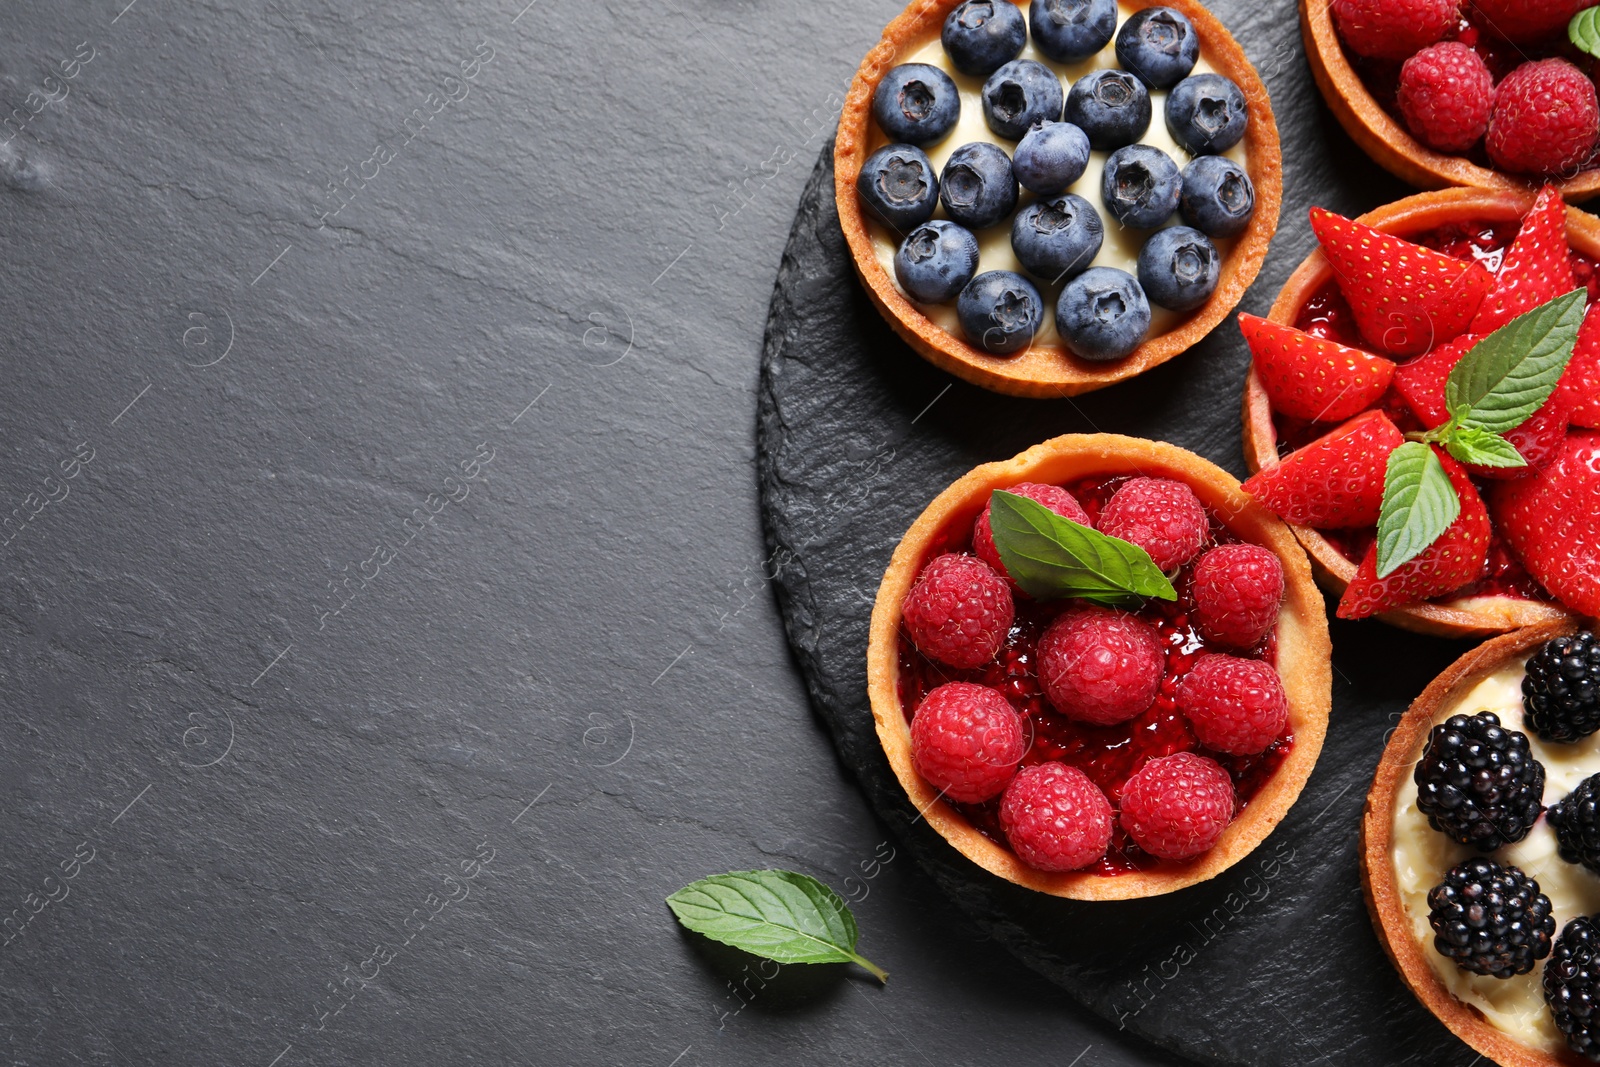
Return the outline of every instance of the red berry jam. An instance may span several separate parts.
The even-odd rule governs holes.
[[[1295,739],[1287,732],[1262,754],[1236,757],[1201,746],[1176,706],[1177,685],[1201,654],[1210,650],[1250,656],[1276,663],[1276,632],[1248,653],[1211,646],[1190,623],[1187,615],[1194,562],[1182,568],[1174,581],[1179,596],[1176,602],[1149,600],[1136,614],[1157,628],[1166,642],[1166,672],[1153,707],[1131,721],[1106,728],[1069,721],[1048,702],[1036,678],[1036,645],[1047,626],[1062,612],[1082,602],[1074,600],[1039,602],[1018,593],[1015,622],[995,662],[967,672],[948,668],[922,656],[902,630],[899,641],[899,697],[908,723],[927,692],[949,682],[970,681],[999,690],[1023,716],[1032,739],[1024,766],[1058,760],[1083,770],[1116,806],[1125,783],[1147,760],[1186,751],[1201,753],[1219,763],[1233,778],[1239,810],[1243,810],[1287,758]],[[1107,876],[1182,864],[1157,859],[1140,850],[1117,823],[1107,855],[1090,871]],[[1125,477],[1087,479],[1066,485],[1094,521]],[[970,551],[974,514],[955,518],[934,538],[923,564],[940,553]],[[999,823],[1000,798],[980,804],[953,804],[981,833],[1003,847],[1007,845]],[[1213,512],[1205,548],[1237,541]]]

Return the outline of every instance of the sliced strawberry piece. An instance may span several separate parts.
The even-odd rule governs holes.
[[[1570,421],[1574,425],[1591,428],[1600,428],[1600,302],[1590,304],[1571,361],[1557,389],[1571,406]]]
[[[1337,612],[1339,618],[1358,619],[1398,607],[1445,595],[1477,579],[1484,570],[1490,538],[1490,523],[1486,507],[1463,466],[1439,449],[1434,448],[1459,496],[1462,510],[1454,523],[1427,549],[1383,579],[1377,578],[1377,545],[1370,547],[1340,600]]]
[[[1244,490],[1287,522],[1321,528],[1373,526],[1378,521],[1389,454],[1403,443],[1403,435],[1384,413],[1374,410],[1355,418],[1291,454],[1274,466],[1264,468],[1244,483]]]
[[[1306,421],[1341,422],[1370,407],[1383,397],[1396,370],[1392,361],[1247,314],[1239,314],[1239,325],[1252,353],[1256,371],[1275,411]]]
[[[1493,289],[1480,307],[1469,328],[1473,334],[1487,334],[1509,323],[1512,319],[1577,288],[1569,260],[1566,233],[1566,206],[1559,192],[1553,186],[1545,186],[1524,218],[1517,236],[1505,255]]]
[[[1554,460],[1534,475],[1495,486],[1491,499],[1493,517],[1501,534],[1533,577],[1568,607],[1587,616],[1600,615],[1600,434],[1589,432],[1568,435]]]
[[[1495,282],[1493,276],[1478,262],[1453,258],[1318,208],[1311,208],[1311,222],[1364,338],[1379,351],[1397,355],[1415,355],[1454,339],[1466,331]]]

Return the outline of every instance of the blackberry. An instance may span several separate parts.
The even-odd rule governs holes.
[[[1600,928],[1591,917],[1577,916],[1567,923],[1555,945],[1543,973],[1543,992],[1555,1023],[1571,1049],[1591,1061],[1600,1062]]]
[[[1593,632],[1584,631],[1577,634],[1552,639],[1527,661],[1522,686],[1525,722],[1543,740],[1569,744],[1600,730],[1600,643]]]
[[[1569,796],[1549,808],[1547,818],[1557,837],[1562,858],[1570,863],[1580,864],[1600,874],[1600,775],[1594,775],[1582,781]]]
[[[1481,712],[1473,716],[1455,715],[1432,729],[1426,749],[1414,772],[1418,809],[1427,816],[1432,827],[1463,843],[1486,853],[1525,837],[1541,813],[1545,768],[1532,756],[1528,737],[1520,731],[1504,728],[1495,713]]]
[[[1555,925],[1550,899],[1539,891],[1538,883],[1514,866],[1503,866],[1489,859],[1474,857],[1454,866],[1429,893],[1429,921],[1435,932],[1434,948],[1465,971],[1504,979],[1530,972],[1537,961],[1550,954]]]

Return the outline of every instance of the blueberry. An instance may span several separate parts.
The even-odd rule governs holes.
[[[1203,305],[1215,290],[1220,275],[1221,257],[1212,241],[1198,230],[1183,226],[1174,226],[1158,231],[1146,241],[1138,256],[1138,280],[1152,302],[1175,311],[1190,311]]]
[[[895,273],[902,287],[914,300],[924,303],[944,303],[956,297],[976,273],[979,260],[979,247],[975,237],[968,231],[954,223],[942,220],[932,220],[915,229],[902,243],[894,258]]]
[[[986,125],[998,136],[1013,140],[1021,138],[1031,126],[1040,121],[1059,121],[1062,115],[1064,94],[1059,77],[1043,64],[1033,60],[1013,60],[995,71],[986,81],[981,96]]]
[[[997,224],[1014,210],[1018,196],[1018,187],[1009,158],[1000,147],[990,142],[972,142],[956,149],[947,160],[939,182],[940,194],[946,211],[951,219],[971,229],[980,229]]]
[[[1064,191],[1082,176],[1089,160],[1090,146],[1087,135],[1079,128],[1069,123],[1047,121],[1033,126],[1018,144],[1013,159],[1013,168],[1020,185],[1042,196],[1054,195]]]
[[[1110,151],[1139,141],[1150,127],[1152,107],[1147,88],[1139,79],[1126,72],[1113,69],[1100,69],[1089,74],[1072,84],[1065,106],[1065,120],[1084,129],[1094,150]]]
[[[1116,29],[1118,6],[1116,0],[1032,0],[1029,19],[1035,45],[1047,58],[1064,63],[1080,62],[1097,54],[1111,41]]]
[[[1181,211],[1184,219],[1191,225],[1212,237],[1233,237],[1243,232],[1247,227],[1255,209],[1255,192],[1250,178],[1236,163],[1224,157],[1209,155],[1196,158],[1184,169],[1182,178]]]
[[[1097,267],[1089,269],[1066,284],[1057,302],[1056,315],[1057,328],[1068,348],[1081,358],[1096,361],[1108,361],[1123,358],[1137,349],[1147,335],[1151,319],[1149,303],[1137,280],[1125,272],[1114,268]]]
[[[1021,53],[1027,38],[1026,23],[1019,9],[1007,0],[967,0],[952,11],[945,20],[941,35],[943,47],[958,70],[969,75],[987,76]]]
[[[1017,258],[1029,272],[1049,282],[1054,282],[1088,268],[1102,246],[1105,227],[1090,201],[1073,194],[1066,194],[1056,198],[1035,201],[1017,214],[1012,227],[1012,248]]]
[[[903,232],[929,219],[937,207],[940,189],[932,164],[921,150],[911,145],[895,144],[881,147],[865,161],[857,181],[858,195],[870,212],[891,227]]]
[[[1199,37],[1190,21],[1180,12],[1168,7],[1150,7],[1137,12],[1124,23],[1116,38],[1116,54],[1121,67],[1138,75],[1150,88],[1165,89],[1174,86],[1191,72],[1198,59]]]
[[[991,353],[1005,355],[1014,353],[1029,347],[1042,322],[1043,302],[1035,286],[1021,275],[1008,271],[989,271],[974,278],[961,292],[957,301],[957,312],[964,332],[969,340]]]
[[[893,141],[922,145],[941,139],[956,124],[960,114],[960,98],[958,88],[948,74],[933,65],[915,63],[900,65],[890,70],[875,90],[872,103],[873,115],[880,126]]]
[[[1221,153],[1237,144],[1244,134],[1249,119],[1245,96],[1237,84],[1221,75],[1206,73],[1185,78],[1172,89],[1165,105],[1165,120],[1168,131],[1178,144],[1194,155]]]
[[[1167,221],[1178,207],[1183,186],[1180,172],[1175,162],[1162,151],[1147,145],[1135,144],[1118,149],[1107,158],[1102,177],[1102,199],[1109,212],[1123,226],[1139,229],[1154,229]]]

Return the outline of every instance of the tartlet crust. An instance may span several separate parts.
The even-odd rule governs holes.
[[[1551,638],[1577,631],[1577,621],[1566,619],[1528,627],[1485,642],[1459,658],[1425,689],[1404,715],[1385,747],[1368,795],[1362,823],[1361,868],[1365,899],[1380,942],[1405,984],[1430,1011],[1467,1045],[1502,1067],[1567,1067],[1588,1062],[1564,1052],[1554,1055],[1523,1045],[1490,1024],[1476,1009],[1455,997],[1433,972],[1426,957],[1424,944],[1417,940],[1399,892],[1392,859],[1394,806],[1397,789],[1408,779],[1420,755],[1435,717],[1446,704],[1466,693],[1481,680],[1515,658],[1527,654]]]
[[[1323,744],[1331,701],[1331,648],[1323,599],[1313,580],[1307,559],[1288,527],[1241,491],[1238,481],[1222,469],[1174,445],[1116,435],[1065,435],[1038,445],[1009,460],[982,465],[948,487],[918,517],[895,550],[875,600],[868,654],[868,688],[878,737],[896,775],[914,805],[947,841],[974,863],[1003,879],[1054,896],[1083,900],[1130,899],[1164,894],[1210,879],[1246,857],[1280,823],[1306,783]],[[1294,743],[1288,757],[1209,852],[1189,863],[1111,877],[1082,872],[1048,873],[1034,870],[979,832],[918,775],[912,764],[909,726],[898,693],[901,607],[936,537],[949,521],[979,511],[991,492],[1027,481],[1060,484],[1086,477],[1124,474],[1165,475],[1185,482],[1242,539],[1271,549],[1282,560],[1287,594],[1279,616],[1277,666],[1288,698]]]
[[[1374,99],[1350,63],[1336,32],[1329,0],[1300,0],[1301,29],[1310,68],[1324,99],[1350,137],[1378,164],[1410,184],[1426,189],[1457,186],[1499,190],[1524,190],[1544,184],[1544,180],[1519,176],[1479,166],[1464,157],[1436,152],[1413,138],[1406,128]],[[1555,184],[1568,200],[1581,201],[1600,193],[1600,168],[1590,168]]]
[[[917,352],[937,366],[975,385],[1005,394],[1030,397],[1070,396],[1098,389],[1135,376],[1169,360],[1200,341],[1234,309],[1259,272],[1276,228],[1282,197],[1282,164],[1279,137],[1267,90],[1241,47],[1216,17],[1194,0],[1122,0],[1131,10],[1163,4],[1186,14],[1200,34],[1207,60],[1243,89],[1251,115],[1245,138],[1250,174],[1257,196],[1255,215],[1223,264],[1218,285],[1210,300],[1171,331],[1151,338],[1123,360],[1106,363],[1081,360],[1061,346],[1037,347],[1013,356],[993,356],[933,323],[898,289],[874,251],[855,186],[871,142],[871,98],[876,87],[898,59],[938,38],[945,17],[962,0],[914,0],[885,30],[856,73],[841,112],[834,157],[837,211],[858,275],[876,307],[892,327]]]
[[[1570,618],[1570,613],[1557,605],[1502,596],[1485,596],[1413,605],[1378,614],[1377,618],[1406,630],[1445,637],[1481,637]],[[1362,216],[1356,221],[1402,237],[1463,220],[1507,221],[1520,218],[1532,206],[1536,191],[1453,188],[1406,197]],[[1269,400],[1252,364],[1244,392],[1242,418],[1245,459],[1253,472],[1279,462]],[[1300,264],[1283,288],[1267,317],[1274,322],[1292,325],[1309,297],[1332,277],[1332,268],[1320,250],[1315,251]],[[1341,595],[1358,568],[1313,528],[1291,527],[1308,552],[1319,581],[1335,596]],[[1600,219],[1569,206],[1567,210],[1568,244],[1589,256],[1600,258]]]

